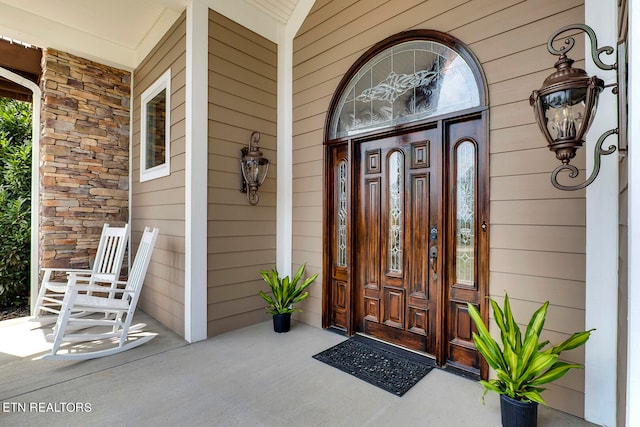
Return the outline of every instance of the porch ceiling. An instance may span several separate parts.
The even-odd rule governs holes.
[[[14,43],[0,38],[0,66],[33,82],[38,84],[41,76],[41,50],[36,48],[28,47],[18,43]],[[0,78],[0,96],[8,97],[24,101],[30,101],[32,98],[32,93],[30,89],[1,77]]]
[[[190,0],[0,0],[0,35],[44,48],[54,48],[120,68],[133,69],[140,63],[185,9]],[[287,23],[299,0],[201,0],[211,8],[231,18],[250,15],[250,19],[243,19],[240,23],[259,33],[264,33],[265,24],[273,28],[268,33],[277,33],[276,26]],[[255,28],[251,28],[252,22],[259,23]]]
[[[296,0],[246,0],[250,5],[264,12],[281,23],[286,24],[294,10],[298,1]]]

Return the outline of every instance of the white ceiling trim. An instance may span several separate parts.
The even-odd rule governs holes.
[[[129,70],[134,69],[144,58],[177,19],[184,9],[165,7],[166,0],[152,0],[163,6],[158,13],[158,18],[142,32],[142,38],[129,40],[125,43],[114,41],[118,38],[113,34],[94,34],[82,29],[88,27],[86,22],[76,25],[63,23],[31,11],[9,5],[5,1],[0,1],[0,35],[9,37],[39,47],[57,49],[108,65]],[[97,19],[118,21],[122,14],[126,14],[127,10],[114,10],[113,16],[102,16]],[[135,16],[130,16],[126,19],[132,23],[137,21]],[[117,32],[118,28],[115,24],[112,31]]]
[[[251,5],[259,9],[266,14],[272,17],[281,23],[286,24],[296,4],[288,1],[274,0],[245,0]]]
[[[306,18],[310,12],[316,0],[296,0],[296,5],[288,19],[286,28],[287,36],[293,39],[304,22]]]
[[[133,68],[137,67],[153,49],[160,40],[166,33],[180,16],[182,12],[169,9],[166,9],[152,28],[148,31],[146,35],[135,51],[134,55],[135,57]]]
[[[90,51],[103,52],[107,51],[112,52],[111,56],[114,63],[127,64],[131,63],[130,50],[114,43],[85,33],[29,12],[0,3],[0,34],[40,47],[50,47],[66,51],[73,54],[83,54],[84,57]],[[56,34],[54,42],[52,34]],[[91,45],[91,49],[86,49]]]
[[[139,65],[185,10],[188,3],[192,2],[204,5],[277,44],[285,37],[293,36],[315,0],[136,0],[132,2],[128,0],[0,0],[0,36],[4,36],[43,48],[53,48],[105,64],[132,71]]]
[[[269,40],[278,44],[278,37],[279,29],[282,24],[272,16],[267,14],[263,11],[251,5],[246,1],[212,0],[204,0],[209,8],[223,15]]]

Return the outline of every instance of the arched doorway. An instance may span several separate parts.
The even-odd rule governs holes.
[[[7,58],[20,58],[24,61],[13,66],[21,69],[27,78],[3,67],[4,63],[0,63],[0,79],[2,83],[0,87],[0,95],[8,95],[16,99],[25,99],[27,92],[31,92],[31,101],[33,108],[33,113],[31,117],[31,214],[31,270],[29,297],[31,312],[35,303],[35,297],[38,293],[38,284],[39,270],[38,254],[39,250],[38,239],[40,224],[40,219],[38,215],[40,194],[39,182],[40,146],[40,109],[42,93],[39,86],[33,81],[39,81],[41,72],[39,60],[33,60],[40,55],[40,49],[33,48],[25,60],[25,55],[8,55]],[[7,45],[5,41],[1,41],[5,51]],[[9,49],[16,50],[15,45],[10,45]],[[18,46],[17,49],[25,49]]]
[[[489,192],[488,177],[488,103],[485,79],[475,56],[457,39],[437,31],[415,30],[390,37],[367,51],[347,72],[332,99],[325,129],[325,223],[323,307],[323,326],[338,329],[348,334],[361,333],[431,355],[438,363],[485,376],[487,368],[481,364],[472,339],[472,322],[467,312],[467,301],[477,306],[485,318],[487,314]]]

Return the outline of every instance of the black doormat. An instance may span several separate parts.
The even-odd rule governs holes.
[[[434,362],[430,359],[411,352],[364,337],[357,335],[314,356],[314,358],[389,392],[398,396],[403,395],[429,372],[434,368]]]

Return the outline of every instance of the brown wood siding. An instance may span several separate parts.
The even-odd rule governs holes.
[[[545,50],[548,36],[560,26],[584,21],[583,0],[554,1],[484,0],[379,1],[361,0],[317,0],[294,41],[293,132],[293,264],[308,262],[310,272],[320,272],[322,264],[322,219],[323,183],[321,162],[324,125],[330,101],[345,72],[369,48],[386,37],[406,30],[422,28],[446,32],[460,39],[477,55],[485,72],[489,89],[490,111],[490,178],[491,193],[490,294],[501,301],[505,291],[509,291],[522,323],[543,301],[550,300],[551,306],[545,333],[552,341],[560,341],[576,330],[584,329],[585,211],[584,192],[564,192],[554,189],[549,182],[550,173],[558,164],[546,147],[528,102],[531,90],[539,88],[556,59]],[[583,372],[577,370],[550,387],[544,397],[550,405],[579,416],[583,416],[584,384]],[[311,296],[303,305],[302,320],[321,327],[322,291],[318,283],[311,291]],[[566,354],[567,360],[584,361],[584,350],[577,350]],[[580,66],[583,39],[579,39],[575,58]],[[584,153],[575,163],[584,169]]]
[[[183,336],[185,332],[184,317],[185,239],[185,101],[186,51],[186,20],[184,14],[173,26],[138,68],[134,71],[132,182],[132,249],[136,250],[144,226],[158,227],[160,231],[141,297],[140,304],[142,309],[177,333]],[[140,158],[141,94],[169,68],[171,68],[171,145],[171,175],[140,183]]]
[[[267,320],[264,301],[258,296],[258,289],[267,289],[259,274],[259,270],[271,268],[275,264],[276,228],[276,191],[277,49],[276,45],[217,13],[209,11],[209,105],[208,238],[208,335],[212,336],[230,330]],[[260,149],[271,162],[267,178],[258,193],[260,200],[256,207],[248,204],[245,193],[240,192],[241,176],[239,161],[241,147],[248,145],[253,130],[261,133]]]

